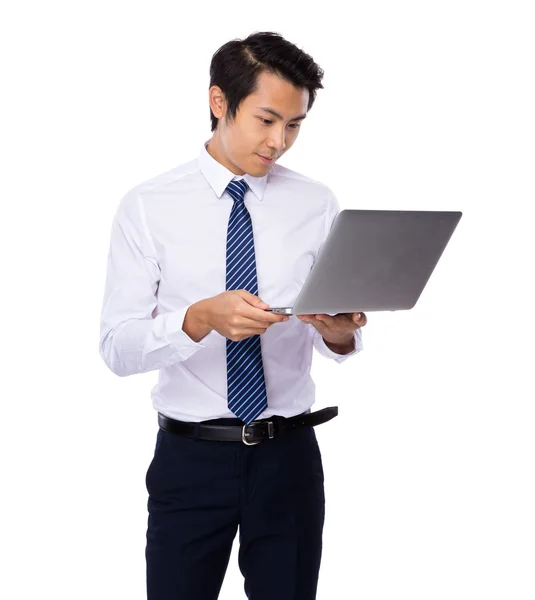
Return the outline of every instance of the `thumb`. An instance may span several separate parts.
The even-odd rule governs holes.
[[[243,299],[253,306],[264,309],[268,307],[267,303],[263,302],[261,298],[245,290],[238,290],[238,292]]]

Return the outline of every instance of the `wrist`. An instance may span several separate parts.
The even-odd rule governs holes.
[[[182,329],[193,341],[198,342],[213,330],[209,322],[209,299],[204,299],[191,305],[186,312],[183,324]]]
[[[351,337],[347,338],[347,341],[338,342],[334,343],[323,338],[325,345],[332,351],[338,354],[342,355],[347,354],[355,350],[354,336],[352,334]]]

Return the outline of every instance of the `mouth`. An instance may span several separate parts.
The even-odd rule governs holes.
[[[257,155],[259,158],[263,163],[264,164],[272,164],[275,162],[275,158],[277,157],[267,157],[257,154]]]

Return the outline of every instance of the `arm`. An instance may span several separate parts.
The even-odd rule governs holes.
[[[181,307],[175,311],[158,315],[157,292],[161,274],[156,251],[146,223],[142,199],[132,191],[124,197],[117,210],[112,225],[104,295],[101,314],[99,352],[105,363],[113,373],[122,377],[159,369],[187,359],[210,342],[215,334],[203,321],[205,301]]]
[[[347,343],[333,343],[325,340],[318,330],[314,327],[311,327],[313,345],[322,356],[333,359],[340,364],[363,349],[362,338],[362,332],[360,328],[347,335]],[[329,190],[326,207],[325,220],[325,229],[324,242],[326,238],[340,209],[339,204],[334,194]]]
[[[313,345],[322,356],[335,360],[336,363],[341,363],[363,350],[362,335],[362,330],[358,329],[353,333],[351,341],[348,345],[344,347],[335,345],[325,341],[319,332],[313,327],[311,327],[312,333],[312,339]]]
[[[355,350],[355,340],[353,335],[351,337],[346,344],[340,344],[342,343],[337,344],[330,342],[322,336],[323,341],[328,348],[335,353],[341,355],[345,355],[350,353]]]

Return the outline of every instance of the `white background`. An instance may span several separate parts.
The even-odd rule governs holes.
[[[340,417],[316,429],[324,461],[327,507],[318,600],[534,599],[535,595],[535,534],[533,336],[533,223],[535,138],[534,45],[532,3],[510,1],[267,3],[106,2],[20,2],[1,14],[2,95],[1,128],[3,323],[1,551],[0,597],[12,599],[145,599],[146,473],[154,448],[158,422],[149,397],[157,372],[120,379],[109,371],[98,354],[99,321],[111,223],[119,199],[135,184],[196,157],[210,133],[208,94],[210,57],[223,43],[256,31],[276,31],[312,55],[325,71],[324,84],[296,143],[280,163],[330,185],[343,208],[462,210],[464,215],[416,307],[407,312],[368,315],[363,353],[340,366],[315,353],[313,374],[318,389],[315,409],[339,405]],[[237,562],[236,540],[220,599],[246,598]]]

